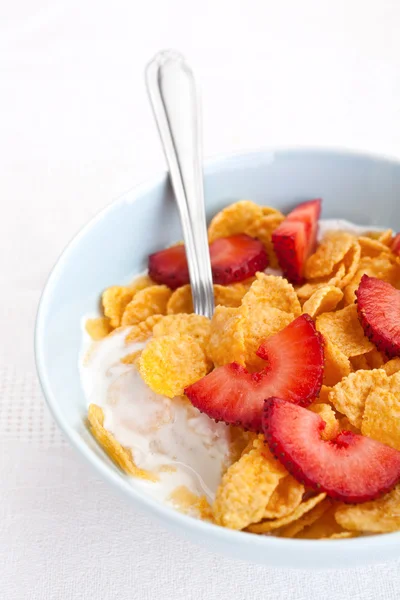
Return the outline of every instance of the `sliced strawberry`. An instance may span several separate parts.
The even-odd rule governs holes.
[[[391,284],[376,278],[370,277],[364,274],[356,291],[358,316],[366,336],[374,343],[379,350],[384,352],[390,357],[400,356],[400,291],[394,288]]]
[[[263,245],[260,241],[245,234],[240,234],[218,239],[209,245],[213,279],[214,283],[225,285],[235,281],[240,281],[252,276],[258,271],[262,271],[268,266],[268,259],[266,251]],[[189,273],[184,245],[177,245],[150,255],[148,261],[149,276],[157,283],[164,284],[173,289],[189,283]]]
[[[391,245],[391,251],[395,254],[400,255],[400,233],[398,233],[394,238]]]
[[[148,261],[148,269],[150,278],[157,283],[166,285],[172,289],[175,289],[189,282],[189,274],[185,249],[184,245],[177,245],[165,249],[150,255]]]
[[[293,210],[273,233],[272,238],[275,252],[282,270],[289,281],[301,284],[305,262],[309,256],[314,250],[316,243],[316,239],[318,228],[318,222],[321,210],[321,199],[316,199],[300,204]]]
[[[273,396],[264,402],[263,425],[264,433],[270,449],[276,457],[296,479],[318,491],[324,491],[333,498],[347,502],[362,502],[375,499],[392,489],[400,479],[400,452],[370,438],[347,431],[342,431],[335,439],[328,441],[322,440],[320,433],[325,427],[325,422],[318,414]]]
[[[252,276],[258,271],[262,271],[268,266],[268,257],[264,246],[260,241],[245,234],[239,234],[228,237],[217,239],[210,244],[210,254],[213,278],[214,283],[226,285],[235,281],[240,281]]]
[[[243,367],[235,363],[219,367],[203,378],[185,389],[185,393],[195,407],[217,421],[240,425],[247,429],[261,432],[262,424],[262,412],[264,400],[272,395],[278,395],[292,402],[307,406],[318,393],[322,384],[323,370],[323,344],[321,335],[317,332],[313,320],[307,315],[302,315],[281,331],[266,340],[256,354],[269,362],[261,372],[250,373]]]

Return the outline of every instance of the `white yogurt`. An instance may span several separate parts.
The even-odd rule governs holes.
[[[126,329],[95,343],[86,339],[80,363],[81,380],[88,403],[94,403],[102,407],[105,415],[104,427],[111,432],[123,446],[131,449],[135,462],[140,467],[158,474],[160,481],[145,485],[147,491],[164,502],[177,487],[186,486],[193,494],[204,495],[212,502],[224,470],[229,462],[230,448],[230,429],[224,423],[216,423],[193,407],[186,399],[179,398],[171,399],[155,394],[144,382],[135,366],[121,363],[120,359],[130,353],[143,348],[144,344],[125,345]]]

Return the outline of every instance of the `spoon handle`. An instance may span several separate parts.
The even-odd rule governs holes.
[[[211,267],[207,234],[204,200],[202,165],[200,112],[194,77],[192,72],[181,55],[173,51],[164,51],[157,54],[146,68],[146,82],[149,95],[169,169],[170,176],[181,219],[187,258],[195,313],[211,317],[214,310],[214,300]]]

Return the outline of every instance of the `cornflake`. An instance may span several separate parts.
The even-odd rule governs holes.
[[[151,315],[143,321],[136,325],[132,326],[128,334],[125,339],[125,343],[128,344],[142,342],[148,339],[153,334],[153,330],[155,326],[164,316],[159,314],[155,314]]]
[[[132,457],[131,451],[121,446],[109,431],[104,428],[104,413],[101,407],[90,403],[88,411],[88,419],[90,427],[90,431],[98,442],[115,464],[119,467],[126,473],[133,476],[152,481],[157,481],[157,476],[136,466]]]
[[[318,403],[310,405],[309,409],[313,412],[317,414],[322,418],[325,423],[325,427],[320,433],[322,439],[326,441],[333,439],[338,435],[339,431],[339,423],[335,416],[335,412],[329,404],[321,403]]]
[[[211,331],[211,322],[207,317],[195,314],[175,314],[164,316],[158,320],[153,329],[153,333],[154,337],[159,337],[165,335],[179,336],[184,335],[188,335],[189,336],[199,343],[202,348],[205,349],[209,339]]]
[[[339,507],[335,513],[335,518],[339,525],[346,529],[354,531],[376,533],[384,533],[396,531],[400,529],[400,485],[397,485],[393,490],[381,498],[377,500],[356,505],[352,505],[348,506],[344,505]]]
[[[306,262],[305,269],[305,277],[308,279],[315,279],[331,275],[335,266],[342,261],[352,246],[354,241],[354,236],[345,232],[338,231],[328,233],[319,245],[315,253],[310,256]]]
[[[325,386],[331,387],[335,385],[352,372],[352,365],[346,355],[337,347],[325,337],[324,344],[324,356],[325,360],[324,367],[324,373],[323,382]]]
[[[244,318],[239,322],[243,332],[245,348],[245,361],[248,368],[255,370],[259,370],[265,367],[265,361],[257,357],[256,353],[262,341],[282,330],[294,320],[293,314],[285,312],[279,309],[270,307],[261,301],[250,308],[246,303],[240,310]]]
[[[245,362],[245,355],[246,351],[244,341],[243,329],[241,325],[243,319],[241,311],[236,308],[217,306],[211,321],[210,330],[210,334],[206,348],[207,356],[211,359],[215,366],[221,366],[235,361],[243,366]]]
[[[315,291],[303,305],[303,314],[309,314],[313,319],[325,312],[329,312],[334,310],[343,298],[343,293],[341,289],[334,286],[323,286]]]
[[[213,513],[216,523],[237,530],[243,529],[252,523],[259,521],[263,516],[265,509],[281,479],[287,475],[287,471],[269,452],[263,443],[262,437],[257,437],[253,443],[253,448],[236,462],[228,468],[217,491],[216,497],[213,506]]]
[[[271,307],[290,314],[294,317],[301,315],[302,310],[296,293],[293,287],[287,280],[282,277],[257,273],[256,279],[243,299],[242,304],[251,310],[255,310],[261,305]]]
[[[394,448],[400,451],[400,397],[386,389],[380,389],[374,388],[370,393],[366,399],[364,413],[362,418],[361,433],[376,440]]]
[[[137,292],[136,293],[131,301],[126,307],[123,314],[121,322],[122,326],[135,325],[145,320],[150,316],[158,314],[164,315],[167,311],[167,304],[172,292],[167,286],[161,285],[153,285]]]
[[[102,302],[104,313],[104,315],[110,319],[110,324],[112,328],[116,328],[120,326],[123,313],[126,307],[132,299],[135,292],[130,287],[120,286],[112,286],[104,291],[102,295]]]
[[[177,337],[169,335],[159,336],[150,340],[142,352],[139,362],[139,370],[143,379],[150,388],[158,394],[172,398],[183,395],[185,388],[205,376],[210,369],[210,365],[200,344],[187,335]]]
[[[335,385],[329,395],[329,400],[339,412],[347,416],[351,424],[360,430],[366,401],[372,389],[377,388],[387,388],[389,384],[389,379],[386,372],[382,369],[368,371],[360,370],[351,374],[339,383]]]
[[[305,490],[304,485],[299,482],[293,477],[290,474],[280,480],[267,505],[263,514],[263,519],[275,519],[284,517],[293,512],[300,504]]]
[[[249,526],[246,530],[252,533],[264,534],[274,530],[280,530],[276,533],[283,537],[293,537],[307,525],[312,523],[314,516],[311,512],[307,519],[306,515],[319,504],[323,502],[327,496],[324,492],[301,503],[295,510],[285,517],[271,520],[266,520]],[[315,521],[330,505],[330,501],[328,500],[319,507],[319,509],[315,515]]]
[[[211,243],[216,239],[242,233],[247,233],[250,226],[264,215],[260,206],[251,201],[243,200],[230,205],[215,215],[210,224],[208,231],[209,242]]]
[[[341,310],[332,313],[325,313],[317,317],[316,323],[317,329],[337,347],[348,358],[366,353],[374,348],[373,344],[366,337],[358,319],[357,308],[354,304]]]
[[[109,317],[101,317],[99,318],[87,319],[85,324],[85,328],[87,332],[90,336],[92,340],[97,341],[102,339],[108,335],[112,330]]]

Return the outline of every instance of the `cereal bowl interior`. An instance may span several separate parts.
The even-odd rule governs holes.
[[[109,483],[167,527],[210,549],[259,563],[292,568],[330,568],[351,566],[399,558],[400,533],[368,535],[347,539],[289,539],[227,529],[184,514],[159,501],[142,482],[122,473],[106,455],[89,432],[87,422],[87,401],[80,376],[79,365],[82,341],[82,318],[98,311],[101,291],[113,285],[127,282],[127,278],[145,271],[149,255],[181,239],[180,223],[167,177],[163,176],[147,185],[134,189],[102,211],[70,243],[52,271],[43,294],[37,318],[35,341],[37,368],[47,402],[57,422],[73,445]],[[208,164],[205,169],[205,189],[207,213],[210,218],[230,203],[246,198],[264,206],[269,205],[286,213],[299,203],[314,198],[323,198],[322,219],[343,219],[367,227],[400,229],[400,163],[376,157],[350,153],[313,150],[275,151],[268,151],[223,158]]]

